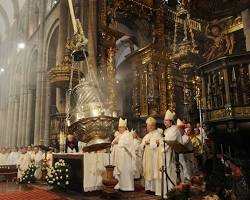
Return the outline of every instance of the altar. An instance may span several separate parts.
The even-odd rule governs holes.
[[[109,154],[107,153],[96,153],[92,152],[90,153],[54,153],[53,156],[53,166],[59,159],[63,159],[70,167],[70,183],[68,188],[71,190],[81,192],[86,192],[98,190],[102,190],[103,188],[102,180],[102,176],[105,171],[105,166],[109,164]]]

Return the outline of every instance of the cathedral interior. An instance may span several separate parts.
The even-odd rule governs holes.
[[[119,116],[128,119],[128,129],[134,128],[142,138],[145,134],[145,120],[152,115],[157,121],[157,126],[163,127],[163,119],[167,110],[175,112],[177,117],[193,124],[200,123],[215,141],[216,152],[230,152],[230,156],[242,160],[249,159],[250,123],[250,0],[225,0],[221,1],[211,0],[73,0],[71,11],[67,0],[0,0],[0,143],[0,147],[17,147],[33,145],[42,145],[47,146],[54,142],[60,144],[67,133],[71,132],[82,138],[87,137],[81,134],[86,129],[93,130],[93,124],[78,123],[78,113],[74,116],[69,114],[73,106],[80,113],[78,105],[69,95],[86,102],[91,106],[106,106],[111,114],[101,119],[91,122],[100,126],[105,122],[110,130],[117,126]],[[83,44],[85,48],[84,59],[88,62],[77,62],[78,57],[73,55]],[[98,87],[82,83],[90,77],[97,83]],[[78,92],[85,88],[86,94]],[[74,124],[68,128],[67,123]],[[72,17],[73,10],[76,22]]]

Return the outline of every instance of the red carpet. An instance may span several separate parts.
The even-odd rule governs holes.
[[[37,189],[33,189],[29,191],[17,192],[12,192],[0,193],[0,200],[68,200],[67,198],[63,197],[51,192],[43,190]]]

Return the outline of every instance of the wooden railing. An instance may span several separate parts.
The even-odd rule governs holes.
[[[16,165],[0,165],[0,176],[3,176],[7,182],[11,181],[13,181],[11,182],[16,181],[17,177],[18,169]]]

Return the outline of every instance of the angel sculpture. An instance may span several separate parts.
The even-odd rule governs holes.
[[[234,46],[234,39],[233,34],[225,34],[225,33],[219,25],[212,25],[209,29],[209,23],[206,27],[205,34],[205,36],[213,41],[213,42],[210,48],[203,54],[204,58],[208,61],[225,55],[228,54],[232,54]]]

